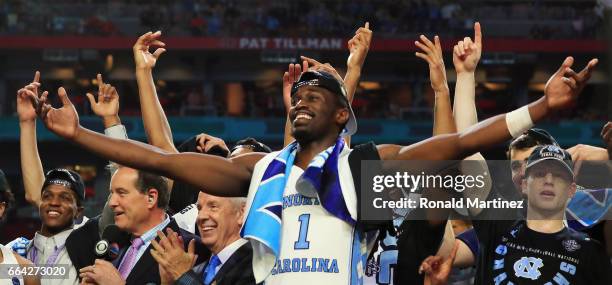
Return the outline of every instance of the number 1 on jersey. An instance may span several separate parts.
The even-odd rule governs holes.
[[[307,241],[308,228],[309,224],[310,214],[303,214],[298,217],[298,219],[300,223],[300,227],[298,239],[294,244],[294,249],[308,249],[309,247],[309,241]]]

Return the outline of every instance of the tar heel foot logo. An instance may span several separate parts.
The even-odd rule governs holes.
[[[540,277],[541,273],[538,269],[543,267],[542,259],[533,257],[522,257],[521,259],[514,263],[514,267],[515,275],[519,277],[527,278],[532,280],[536,280]]]
[[[568,252],[573,252],[581,248],[581,245],[575,240],[565,240],[561,242],[563,246]]]

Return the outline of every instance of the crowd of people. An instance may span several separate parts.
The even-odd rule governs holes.
[[[344,77],[331,66],[305,56],[283,74],[282,97],[286,119],[284,147],[275,151],[253,138],[245,138],[229,149],[223,140],[203,133],[175,147],[172,132],[158,94],[152,72],[166,50],[160,32],[140,35],[133,48],[139,102],[148,142],[130,141],[119,115],[119,93],[98,74],[98,91],[86,95],[93,113],[101,118],[105,129],[102,135],[82,127],[69,90],[46,91],[44,75],[36,71],[32,81],[16,92],[20,134],[21,172],[27,201],[37,207],[42,226],[35,234],[17,239],[1,247],[0,264],[27,266],[67,267],[61,278],[15,274],[8,277],[13,284],[337,284],[446,284],[474,279],[475,284],[539,284],[549,282],[572,284],[610,284],[612,245],[609,231],[588,235],[594,227],[607,227],[611,198],[596,204],[592,197],[612,197],[609,189],[577,189],[578,164],[586,160],[612,160],[612,121],[602,127],[603,147],[580,145],[564,150],[549,133],[533,125],[555,112],[571,108],[599,62],[592,58],[584,68],[574,70],[574,57],[567,57],[549,80],[539,99],[508,113],[497,115],[480,122],[477,117],[475,72],[483,51],[483,38],[479,22],[473,25],[473,35],[455,44],[452,63],[457,74],[452,103],[439,37],[419,36],[416,56],[426,62],[433,94],[433,137],[412,145],[374,144],[351,145],[350,137],[357,131],[357,117],[352,107],[372,38],[369,22],[364,24],[348,42],[349,56]],[[370,203],[360,162],[368,160],[391,161],[431,160],[448,162],[427,166],[421,163],[415,171],[467,174],[471,171],[449,161],[465,159],[478,162],[478,172],[489,169],[481,151],[508,140],[514,190],[526,207],[518,210],[469,207],[467,215],[472,218],[473,229],[454,234],[448,210],[419,208],[408,212],[397,209],[387,213],[387,220],[370,220],[362,203]],[[58,167],[45,173],[36,141],[36,120],[53,133],[109,161],[111,176],[107,204],[95,217],[83,217],[84,185],[78,172]],[[502,200],[490,176],[480,190],[460,193],[465,199]],[[440,202],[452,197],[424,187],[418,194]],[[3,187],[0,214],[11,204],[9,190]],[[61,106],[51,106],[50,97],[58,97]],[[467,274],[460,268],[473,269]]]
[[[160,1],[56,1],[46,4],[43,9],[36,1],[6,1],[0,8],[0,34],[63,35],[132,35],[142,30],[164,30],[167,35],[227,37],[244,36],[281,36],[294,37],[303,35],[332,36],[343,36],[352,29],[355,19],[367,19],[378,28],[377,37],[409,38],[418,33],[441,32],[448,37],[460,36],[470,29],[474,18],[501,24],[491,26],[496,37],[515,36],[512,30],[502,28],[511,25],[518,27],[527,25],[526,31],[534,38],[550,39],[593,38],[600,34],[596,28],[603,22],[605,6],[597,1],[562,2],[550,1],[483,1],[446,1],[403,0],[387,1],[378,0],[360,1],[297,1],[277,2],[255,1],[210,1],[185,0],[172,2]],[[83,15],[84,10],[95,12]],[[97,15],[114,15],[109,17]]]

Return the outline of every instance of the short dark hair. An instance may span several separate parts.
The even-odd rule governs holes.
[[[509,145],[507,155],[510,159],[511,150],[516,150],[525,149],[540,145],[558,145],[557,141],[545,130],[537,128],[533,128],[528,130],[512,141]]]
[[[81,176],[75,171],[63,168],[56,168],[47,172],[41,191],[41,192],[45,190],[47,186],[54,184],[58,184],[63,186],[71,190],[74,195],[77,207],[82,207],[82,202],[85,197],[85,186]]]
[[[138,177],[135,185],[138,191],[146,195],[150,189],[156,189],[158,192],[157,208],[165,209],[168,207],[170,195],[167,181],[164,177],[144,171],[140,170],[136,170],[138,174]]]
[[[260,152],[269,153],[271,152],[271,148],[264,144],[251,137],[247,137],[247,138],[240,140],[235,144],[230,153],[236,150],[237,148],[242,147],[247,147],[251,148],[254,152]]]
[[[0,203],[4,203],[6,204],[5,209],[5,213],[14,205],[14,201],[15,201],[13,193],[12,193],[9,185],[2,170],[0,170]],[[4,219],[6,216],[5,214],[4,217],[1,217],[0,220]]]

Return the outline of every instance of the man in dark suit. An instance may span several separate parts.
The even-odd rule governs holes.
[[[183,241],[189,242],[193,236],[187,236],[185,232],[181,230],[174,220],[168,216],[165,209],[168,205],[169,196],[168,185],[163,177],[127,167],[120,167],[111,178],[111,196],[109,200],[109,205],[113,211],[115,224],[121,229],[131,234],[131,243],[122,249],[119,257],[112,263],[98,259],[93,265],[82,268],[80,276],[85,283],[110,284],[160,284],[159,267],[150,253],[151,243],[157,236],[157,232],[170,228],[175,232],[180,233]]]
[[[154,250],[150,253],[160,265],[162,283],[171,283],[184,285],[197,284],[209,285],[214,284],[220,285],[231,284],[256,284],[252,269],[252,260],[253,252],[250,243],[240,237],[240,229],[243,223],[245,198],[229,198],[213,196],[200,191],[197,204],[198,210],[197,224],[202,242],[213,254],[208,261],[193,267],[194,249],[195,242],[191,242],[186,253],[176,234],[163,235],[159,243],[153,242]]]

